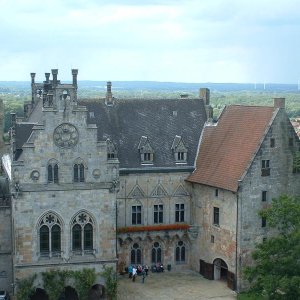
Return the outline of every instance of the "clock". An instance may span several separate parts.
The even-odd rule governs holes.
[[[54,131],[53,138],[54,142],[58,147],[63,148],[71,148],[73,147],[77,144],[79,136],[77,128],[73,125],[69,123],[63,123],[56,127]]]

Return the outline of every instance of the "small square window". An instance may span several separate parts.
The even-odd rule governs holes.
[[[261,222],[261,227],[264,227],[262,228],[266,227],[266,225],[267,221],[265,217],[262,217]]]
[[[272,138],[270,140],[270,146],[271,148],[275,147],[275,140],[276,139]]]
[[[214,239],[214,235],[211,235],[211,243],[214,243],[215,237]]]
[[[261,175],[262,176],[270,176],[270,161],[268,160],[262,160]]]
[[[267,191],[262,191],[262,202],[266,202],[267,200]]]

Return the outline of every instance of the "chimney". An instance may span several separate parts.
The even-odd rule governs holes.
[[[281,109],[285,109],[285,98],[274,98],[274,109],[281,108]]]
[[[111,90],[112,85],[111,81],[108,81],[107,84],[106,100],[106,104],[109,105],[113,105],[112,88]]]
[[[56,86],[57,85],[57,81],[58,69],[53,69],[51,70],[53,79],[53,85]]]
[[[30,73],[31,77],[31,84],[32,86],[35,82],[35,77],[36,73]]]
[[[200,99],[201,97],[204,101],[204,104],[207,105],[211,104],[210,103],[210,90],[207,88],[200,88]]]
[[[78,69],[72,69],[73,82],[73,86],[77,87],[77,81]]]
[[[48,83],[49,83],[49,81],[50,73],[45,73],[45,78],[46,78],[45,82]]]

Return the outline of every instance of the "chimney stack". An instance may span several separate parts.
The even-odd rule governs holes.
[[[35,77],[36,73],[30,73],[31,77],[31,84],[32,86],[35,82]]]
[[[112,85],[111,81],[108,81],[107,84],[106,100],[106,104],[109,105],[113,105],[112,89]]]
[[[56,86],[57,85],[57,81],[58,69],[53,69],[51,70],[53,79],[53,85]]]
[[[204,101],[204,104],[207,105],[211,104],[210,103],[210,90],[207,88],[200,88],[200,99],[201,97]]]
[[[45,73],[45,75],[46,81],[45,79],[46,83],[50,83],[49,82],[50,73]]]
[[[77,87],[77,81],[78,69],[72,69],[73,82],[73,86]]]
[[[274,109],[281,108],[281,109],[285,109],[285,98],[274,98]]]

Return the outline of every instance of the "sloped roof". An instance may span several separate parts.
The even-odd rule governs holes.
[[[191,182],[217,187],[232,191],[237,191],[238,185],[238,181],[242,176],[251,160],[255,152],[258,148],[264,135],[268,125],[272,119],[274,111],[274,107],[252,106],[245,106],[234,105],[225,107],[216,125],[205,127],[203,133],[197,158],[195,171],[186,179]]]
[[[153,167],[177,167],[171,147],[176,135],[181,136],[188,150],[187,162],[187,166],[193,167],[197,151],[197,147],[201,132],[206,120],[206,114],[203,100],[198,98],[194,99],[190,98],[184,99],[117,99],[113,106],[107,106],[104,99],[86,100],[81,100],[80,105],[86,106],[89,112],[88,117],[88,123],[97,125],[98,131],[98,140],[104,140],[108,138],[116,145],[121,168],[141,168],[140,157],[138,147],[142,137],[145,136],[149,140],[154,152]]]

